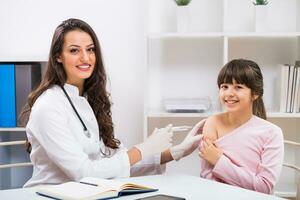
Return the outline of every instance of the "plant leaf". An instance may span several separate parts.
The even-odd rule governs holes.
[[[177,5],[180,6],[185,6],[189,4],[191,0],[174,0]]]

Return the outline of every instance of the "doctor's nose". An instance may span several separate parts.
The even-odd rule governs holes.
[[[88,52],[83,51],[80,56],[80,60],[83,62],[85,62],[89,61],[89,56]]]

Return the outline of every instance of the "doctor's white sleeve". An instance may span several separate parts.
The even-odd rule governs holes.
[[[156,155],[147,157],[147,158],[142,160],[131,167],[130,174],[131,176],[135,176],[152,175],[161,174],[165,172],[166,170],[166,166],[165,164],[161,165],[160,162],[161,158],[160,154],[158,154]]]
[[[135,176],[141,176],[150,175],[163,174],[166,170],[166,166],[165,164],[161,165],[160,162],[161,158],[161,154],[157,154],[157,155],[150,156],[138,162],[132,166],[131,165],[130,172],[130,176],[134,177]],[[129,149],[125,148],[121,143],[120,148],[118,151],[124,151],[128,152],[126,151]]]
[[[129,177],[130,173],[130,165],[128,156],[126,151],[121,151],[108,158],[103,158],[99,160],[91,160],[83,150],[82,146],[78,142],[70,131],[67,119],[64,117],[64,109],[52,106],[41,106],[36,113],[33,109],[31,114],[33,118],[32,121],[35,125],[30,127],[33,134],[44,149],[51,160],[54,163],[72,180],[79,181],[81,178],[89,176],[104,178],[114,178]]]

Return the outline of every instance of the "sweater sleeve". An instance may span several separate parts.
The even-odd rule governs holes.
[[[221,179],[225,182],[229,184],[249,189],[268,194],[272,193],[273,188],[280,174],[282,166],[283,160],[284,151],[283,138],[281,130],[276,130],[275,134],[273,134],[271,138],[269,138],[265,144],[261,153],[261,159],[256,170],[250,170],[242,166],[238,166],[229,159],[226,155],[222,155],[222,156],[214,167],[212,172],[214,176]]]

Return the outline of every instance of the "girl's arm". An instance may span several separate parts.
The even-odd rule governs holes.
[[[215,141],[217,138],[217,131],[218,119],[217,121],[218,116],[217,115],[213,115],[215,116],[212,116],[207,119],[205,124],[203,128],[203,139],[208,139],[212,141]]]
[[[272,135],[265,144],[262,152],[261,153],[261,160],[257,168],[255,173],[246,168],[239,166],[232,162],[229,158],[224,155],[223,154],[216,164],[213,169],[213,175],[229,184],[239,186],[244,188],[253,190],[269,194],[271,194],[276,181],[280,174],[281,168],[282,166],[284,149],[283,142],[283,138],[281,130],[276,129]]]

